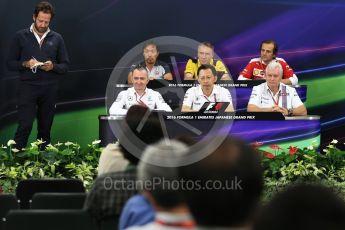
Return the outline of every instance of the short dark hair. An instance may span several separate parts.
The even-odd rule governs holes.
[[[273,54],[276,55],[277,55],[278,51],[278,44],[273,40],[265,40],[261,42],[260,46],[260,50],[262,49],[262,45],[265,44],[273,44],[274,48],[273,46]]]
[[[139,105],[134,105],[129,108],[124,122],[127,124],[128,130],[125,130],[124,133],[129,132],[133,133],[142,141],[147,144],[150,144],[158,141],[164,136],[160,122],[158,117],[158,113],[150,111],[149,108]],[[137,165],[139,160],[136,156],[128,151],[121,143],[121,139],[120,138],[119,144],[125,158],[131,162],[132,164]],[[141,128],[140,132],[136,131],[142,119],[148,112],[147,120],[144,123],[143,127]],[[124,135],[122,138],[127,138],[127,135]]]
[[[140,63],[139,64],[133,65],[132,68],[131,72],[132,74],[135,70],[142,71],[146,72],[148,78],[148,72],[145,66]]]
[[[153,41],[149,41],[145,43],[143,47],[143,50],[147,47],[151,45],[155,47],[156,47],[157,52],[159,52],[157,44]]]
[[[214,50],[214,46],[209,42],[207,41],[203,41],[205,42],[202,42],[198,45],[201,46],[205,46],[211,48],[213,50]]]
[[[254,230],[272,230],[278,229],[282,230],[299,229],[323,229],[341,230],[345,229],[345,204],[343,198],[337,195],[332,189],[319,184],[307,184],[297,183],[289,186],[285,189],[274,196],[270,202],[259,211],[254,224]]]
[[[52,20],[55,14],[55,11],[53,6],[48,2],[44,1],[41,2],[39,2],[36,6],[34,12],[35,17],[37,17],[39,13],[39,12],[43,12],[49,14],[51,14],[51,18]]]
[[[217,77],[217,72],[214,66],[209,64],[203,64],[198,68],[197,73],[198,77],[199,76],[199,72],[202,70],[210,69],[211,70],[213,75],[216,77]]]
[[[258,204],[263,186],[263,170],[261,166],[259,153],[251,147],[240,140],[230,137],[226,137],[222,144],[213,152],[202,160],[187,166],[181,166],[179,172],[180,180],[197,183],[200,189],[188,189],[181,191],[184,193],[186,201],[194,218],[198,225],[208,227],[214,226],[225,227],[239,226],[246,223],[251,219]],[[211,180],[211,185],[216,182],[221,183],[222,189],[215,188],[207,189]],[[239,187],[235,186],[231,187],[235,181],[241,182]],[[206,139],[204,144],[209,145]]]

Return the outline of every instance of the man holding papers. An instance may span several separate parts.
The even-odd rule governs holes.
[[[58,82],[62,74],[66,73],[68,70],[69,59],[62,35],[50,30],[49,25],[54,16],[54,8],[49,2],[41,2],[36,5],[33,15],[33,22],[30,28],[24,29],[17,32],[11,44],[7,61],[8,70],[18,71],[20,76],[17,101],[18,111],[18,120],[19,124],[14,139],[16,143],[16,148],[21,149],[26,146],[32,127],[35,117],[37,117],[37,139],[41,139],[45,142],[41,147],[43,148],[50,143],[50,132],[55,111],[55,106],[58,87]]]

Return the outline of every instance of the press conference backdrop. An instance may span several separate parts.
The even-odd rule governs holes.
[[[284,58],[295,71],[299,78],[300,84],[307,85],[308,89],[306,105],[310,114],[321,115],[322,145],[334,138],[344,142],[345,114],[344,106],[345,98],[345,31],[341,26],[344,19],[345,2],[341,1],[309,1],[305,0],[275,1],[235,1],[216,0],[207,2],[195,1],[169,0],[102,0],[98,1],[84,0],[55,0],[50,2],[56,7],[56,15],[51,24],[51,28],[63,35],[71,59],[70,72],[61,77],[58,102],[59,104],[52,131],[53,142],[62,141],[74,141],[84,144],[98,138],[98,115],[106,113],[104,98],[109,77],[117,62],[132,48],[143,41],[160,36],[179,36],[201,41],[209,41],[215,45],[215,51],[225,63],[235,78],[250,59],[259,56],[259,42],[265,39],[275,39],[279,45],[278,56]],[[32,22],[32,13],[34,6],[38,1],[0,0],[0,11],[0,144],[13,137],[16,126],[16,89],[19,77],[17,73],[8,71],[5,65],[5,61],[11,39],[16,31],[29,26]],[[187,57],[177,55],[177,62],[181,74]],[[171,64],[170,56],[162,54],[160,58]],[[30,139],[32,141],[37,133],[33,132]]]

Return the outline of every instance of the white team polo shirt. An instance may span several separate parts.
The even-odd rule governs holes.
[[[303,103],[300,98],[295,89],[295,88],[289,86],[282,83],[280,83],[278,92],[274,96],[271,90],[269,88],[266,82],[256,86],[254,86],[249,100],[248,104],[252,104],[255,105],[260,108],[271,108],[276,104],[283,108],[289,109],[296,108],[302,105],[303,105]]]
[[[168,64],[159,60],[157,60],[151,70],[148,68],[147,67],[145,61],[143,61],[137,64],[132,65],[130,71],[132,72],[134,69],[135,68],[139,66],[144,66],[146,69],[148,73],[149,78],[158,79],[164,79],[164,75],[171,72]]]
[[[158,79],[163,79],[163,77],[165,73],[165,69],[160,65],[154,65],[152,69],[150,71],[146,66],[146,69],[148,73],[149,78]]]
[[[202,106],[205,102],[230,102],[230,104],[232,104],[232,100],[230,92],[226,88],[216,85],[214,85],[212,92],[209,97],[205,96],[202,91],[200,84],[199,86],[193,87],[187,90],[184,97],[183,105],[185,105],[190,106],[192,110],[199,111]]]
[[[165,111],[170,112],[172,111],[170,107],[164,100],[160,93],[151,89],[146,88],[144,94],[141,96],[138,95],[135,90],[134,87],[132,87],[120,92],[115,101],[111,106],[108,112],[112,115],[124,115],[126,114],[128,109],[133,105],[144,103],[149,109],[154,110],[161,110]]]

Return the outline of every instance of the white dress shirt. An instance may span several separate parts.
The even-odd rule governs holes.
[[[205,102],[230,102],[231,105],[232,103],[232,98],[230,92],[226,88],[216,85],[214,85],[212,92],[209,96],[205,96],[202,90],[200,84],[199,86],[193,87],[187,90],[184,97],[183,105],[185,105],[189,106],[192,110],[197,111],[199,111],[202,106]]]
[[[167,112],[171,112],[172,110],[170,107],[164,100],[160,93],[151,89],[146,88],[144,94],[140,96],[137,93],[134,88],[135,87],[132,87],[120,92],[115,101],[111,106],[109,110],[110,115],[124,115],[126,114],[128,109],[133,105],[139,104],[142,103],[146,105],[149,109],[154,110],[162,110]]]

